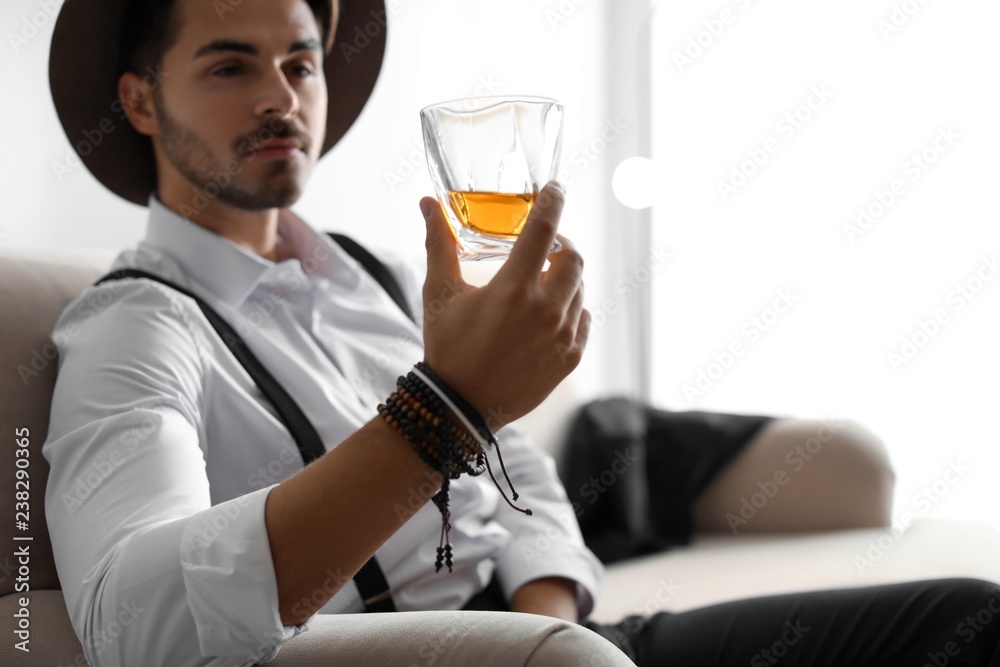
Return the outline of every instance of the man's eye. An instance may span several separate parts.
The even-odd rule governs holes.
[[[304,65],[298,65],[293,68],[293,70],[297,75],[302,76],[310,76],[315,73],[314,68],[310,65],[302,64]]]
[[[220,68],[213,71],[213,75],[223,77],[228,77],[233,75],[237,73],[239,69],[237,66],[226,66]]]

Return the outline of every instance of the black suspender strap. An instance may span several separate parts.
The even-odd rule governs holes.
[[[354,580],[364,604],[366,612],[372,613],[397,611],[391,595],[390,587],[381,568],[373,555],[354,576]]]
[[[220,315],[197,295],[172,282],[142,270],[125,268],[112,272],[98,280],[95,285],[105,282],[130,278],[144,278],[158,282],[194,300],[230,351],[248,373],[264,395],[272,404],[294,440],[306,465],[322,456],[326,451],[319,434],[298,405],[251,351],[242,338]],[[374,555],[353,578],[367,612],[391,612],[396,610],[387,581]],[[360,245],[343,235],[330,233],[331,237],[367,270],[412,321],[413,317],[407,305],[400,286],[386,266]]]

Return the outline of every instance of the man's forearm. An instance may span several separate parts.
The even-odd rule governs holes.
[[[379,419],[374,419],[334,449],[272,489],[265,504],[265,519],[277,582],[280,616],[285,625],[294,625],[305,621],[332,597],[403,523],[394,509],[398,503],[414,509],[410,504],[415,489],[427,490],[429,480],[436,493],[442,480],[418,456],[403,437]],[[418,493],[425,500],[429,500],[430,495]]]

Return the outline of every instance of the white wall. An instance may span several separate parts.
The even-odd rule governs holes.
[[[1000,404],[1000,279],[983,258],[1000,259],[1000,209],[997,199],[1000,98],[997,88],[1000,52],[995,33],[1000,7],[986,0],[952,3],[893,0],[805,3],[792,0],[720,0],[710,3],[658,2],[654,25],[654,149],[659,189],[654,211],[654,242],[673,252],[673,260],[655,277],[655,398],[673,407],[858,419],[886,440],[899,475],[896,513],[972,517],[998,523],[996,497],[1000,455],[996,418]],[[796,303],[764,332],[754,326],[782,289],[791,290]],[[746,163],[747,181],[724,196],[717,185],[767,147],[776,148],[761,167]],[[942,128],[958,135],[926,170],[907,162],[932,147]],[[825,87],[831,97],[800,113],[806,120],[792,133],[782,119],[808,101],[814,87]],[[859,207],[878,209],[880,196],[889,206],[879,218],[856,227]],[[966,283],[976,293],[970,301],[954,290]],[[948,470],[955,461],[968,469],[960,476]],[[726,357],[733,343],[742,345],[742,355]],[[886,194],[895,180],[901,195]],[[928,324],[937,312],[944,324]],[[904,350],[904,337],[918,346]],[[730,23],[718,22],[725,9]]]
[[[608,200],[606,149],[584,153],[610,121],[605,92],[604,0],[428,0],[396,2],[389,3],[390,38],[384,68],[374,94],[362,116],[337,148],[318,165],[310,186],[296,209],[317,228],[346,230],[365,243],[422,255],[424,230],[417,206],[419,197],[433,193],[420,146],[419,108],[436,101],[485,94],[530,94],[556,97],[566,105],[564,169],[561,175],[570,196],[560,230],[575,241],[587,258],[588,304],[610,290],[602,249],[607,228],[601,219]],[[47,86],[47,63],[52,23],[36,0],[6,0],[0,7],[0,67],[5,91],[16,91],[0,109],[0,127],[4,127],[4,158],[0,163],[6,209],[0,216],[0,242],[9,247],[119,248],[133,244],[143,237],[145,209],[123,202],[100,186],[83,167],[58,175],[52,165],[65,162],[69,146],[53,110]],[[584,392],[600,392],[608,387],[603,353],[610,328],[597,332],[580,372]],[[27,44],[12,44],[10,34],[28,34]],[[33,37],[28,26],[33,18],[41,27]]]

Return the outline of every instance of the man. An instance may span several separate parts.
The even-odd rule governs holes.
[[[267,661],[315,615],[359,612],[390,600],[400,614],[367,614],[361,621],[393,637],[381,647],[358,646],[355,616],[338,617],[342,665],[369,651],[377,664],[406,664],[420,646],[421,610],[482,608],[485,592],[496,589],[511,612],[500,628],[478,613],[447,616],[457,638],[436,664],[628,664],[626,658],[596,634],[608,635],[639,664],[722,664],[750,658],[792,621],[814,633],[787,646],[786,662],[800,664],[903,664],[946,642],[963,616],[984,607],[991,592],[986,582],[955,581],[757,600],[589,630],[545,618],[577,622],[590,613],[602,579],[601,565],[584,545],[552,463],[514,430],[504,431],[501,446],[512,479],[533,517],[509,509],[491,482],[466,476],[450,482],[454,573],[436,573],[433,564],[442,521],[430,500],[443,481],[374,410],[421,358],[481,415],[522,416],[535,407],[578,362],[586,343],[590,316],[583,307],[582,260],[568,239],[550,256],[565,196],[554,183],[544,189],[510,258],[487,287],[472,289],[461,282],[454,237],[433,199],[420,201],[427,223],[428,270],[421,295],[404,267],[393,268],[422,322],[417,326],[341,246],[318,234],[289,212],[318,157],[341,137],[362,107],[378,74],[385,29],[365,49],[331,50],[382,6],[370,0],[346,0],[340,8],[319,0],[164,1],[66,0],[56,29],[51,66],[53,94],[62,121],[89,169],[115,193],[150,206],[148,238],[114,264],[148,271],[201,298],[236,330],[314,426],[328,452],[304,468],[287,426],[192,299],[152,279],[103,282],[69,305],[57,325],[61,359],[45,455],[51,466],[45,506],[67,608],[90,661],[96,665],[229,665]],[[970,664],[996,664],[997,627],[988,627],[962,653]],[[475,655],[475,632],[513,632],[499,663]],[[387,585],[380,595],[363,595],[356,575],[374,563]],[[101,629],[125,607],[137,611],[120,636],[105,641]],[[528,560],[520,548],[551,528],[563,537]],[[75,143],[79,130],[102,127],[103,143],[87,151]]]

